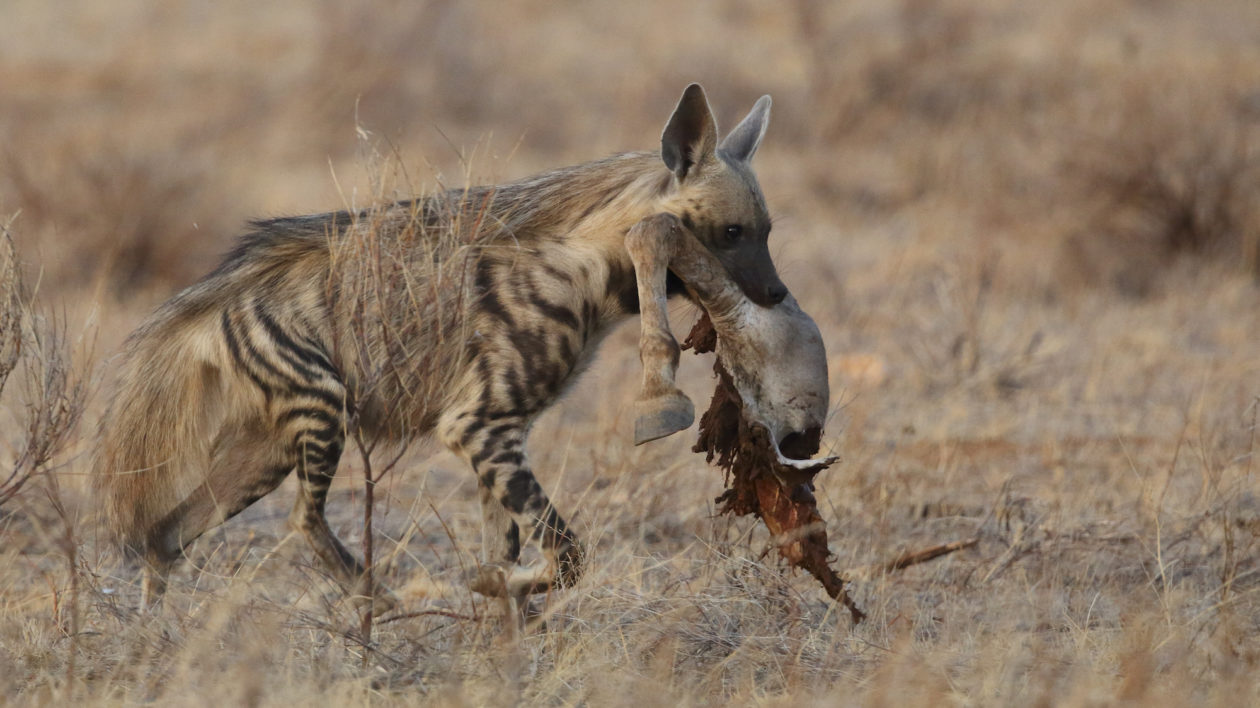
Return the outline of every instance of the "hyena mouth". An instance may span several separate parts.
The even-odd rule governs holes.
[[[736,394],[730,405],[743,410],[743,419],[757,430],[758,445],[776,468],[795,470],[790,477],[818,470],[835,461],[833,457],[810,458],[819,448],[822,421],[827,418],[829,393],[826,352],[818,327],[789,293],[772,308],[758,306],[735,284],[720,261],[670,214],[660,214],[644,219],[627,234],[626,247],[635,263],[641,307],[640,356],[644,366],[644,382],[638,402],[635,442],[641,444],[687,428],[694,421],[694,406],[674,382],[680,348],[670,331],[664,308],[667,274],[672,272],[685,282],[703,307],[703,315],[682,346],[699,352],[716,351],[722,374]]]
[[[727,472],[727,490],[717,500],[721,513],[752,514],[763,520],[783,558],[792,565],[807,570],[821,582],[827,593],[847,607],[855,624],[865,616],[846,593],[845,580],[829,566],[826,528],[813,493],[815,475],[838,459],[831,456],[809,459],[820,447],[822,421],[827,420],[829,393],[826,352],[818,327],[789,294],[772,308],[757,307],[727,277],[723,266],[666,214],[645,219],[627,233],[626,246],[635,264],[641,311],[640,355],[645,379],[637,402],[636,445],[688,428],[694,417],[694,405],[674,384],[680,348],[671,331],[665,309],[667,267],[685,281],[700,301],[704,312],[681,347],[700,353],[716,351],[715,372],[719,378],[708,410],[700,417],[698,442],[692,449]]]

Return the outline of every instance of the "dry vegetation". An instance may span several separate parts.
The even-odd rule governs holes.
[[[0,210],[24,259],[25,290],[5,266],[0,364],[25,341],[3,397],[3,461],[0,500],[0,703],[300,704],[305,703],[773,704],[1237,705],[1260,702],[1260,464],[1255,461],[1260,371],[1260,6],[1251,0],[1185,3],[1134,0],[728,3],[175,3],[9,0],[0,14]],[[102,396],[81,397],[129,330],[157,303],[211,267],[245,218],[362,204],[375,183],[361,145],[397,150],[403,192],[513,177],[626,149],[650,148],[682,86],[702,81],[727,127],[763,92],[775,96],[775,115],[757,165],[777,223],[773,245],[782,273],[829,340],[836,414],[823,439],[843,460],[821,477],[818,494],[838,568],[847,568],[868,620],[855,628],[811,580],[776,567],[764,531],[713,514],[722,479],[680,436],[636,449],[631,444],[636,332],[630,325],[609,340],[589,377],[537,426],[531,451],[542,479],[588,541],[593,563],[580,588],[549,598],[547,627],[508,646],[498,642],[494,608],[465,589],[464,574],[477,553],[479,515],[471,476],[449,455],[416,450],[376,487],[377,571],[404,596],[404,616],[379,618],[366,642],[357,616],[282,526],[294,490],[288,485],[195,545],[160,615],[137,620],[135,580],[96,539],[83,478]],[[360,542],[362,470],[350,454],[330,504],[341,534]],[[887,567],[901,552],[975,537],[977,545],[901,571]],[[688,356],[679,377],[694,400],[708,401],[711,362]],[[43,434],[52,457],[33,465],[22,457]],[[45,437],[83,412],[83,423],[68,438]],[[82,332],[103,357],[71,353]],[[679,330],[693,316],[678,305]]]

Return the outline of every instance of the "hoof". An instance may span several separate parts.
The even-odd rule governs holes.
[[[690,427],[695,419],[694,405],[685,395],[677,392],[662,397],[636,402],[635,445],[639,445],[671,435]]]

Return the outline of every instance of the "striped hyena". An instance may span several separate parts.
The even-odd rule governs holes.
[[[348,435],[389,443],[431,436],[467,460],[477,475],[483,511],[483,551],[488,567],[500,569],[500,592],[521,592],[574,582],[581,571],[581,545],[540,488],[525,455],[525,439],[534,418],[561,395],[613,325],[639,310],[635,268],[625,242],[628,230],[651,214],[668,213],[712,254],[738,289],[754,304],[771,308],[788,297],[766,246],[772,224],[750,162],[766,130],[771,100],[767,96],[722,140],[701,86],[687,87],[662,134],[662,151],[623,154],[501,185],[454,190],[375,209],[256,221],[216,270],[163,305],[129,337],[109,411],[102,421],[94,474],[109,524],[128,551],[145,562],[145,603],[162,592],[167,572],[190,542],[268,493],[295,469],[301,486],[290,520],[345,588],[362,592],[363,565],[335,538],[324,517],[324,503]],[[522,535],[541,544],[546,568],[518,569]],[[671,273],[667,291],[681,294],[687,286]]]

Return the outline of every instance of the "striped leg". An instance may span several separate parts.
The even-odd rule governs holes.
[[[553,585],[572,586],[581,574],[582,553],[580,544],[551,504],[529,467],[524,454],[526,423],[522,418],[499,418],[494,425],[483,426],[466,440],[463,449],[478,476],[483,510],[483,552],[488,562],[473,588],[485,595],[518,597],[549,590]],[[522,529],[526,535],[526,541],[537,541],[548,562],[542,567],[515,567],[519,555]],[[510,566],[497,564],[496,558]]]
[[[529,615],[529,604],[524,592],[508,592],[513,572],[517,572],[521,549],[519,527],[504,507],[494,496],[493,489],[479,483],[479,493],[482,515],[482,563],[478,569],[478,574],[471,583],[472,589],[488,597],[499,597],[506,632],[505,637],[509,642],[516,640],[524,633]],[[535,579],[531,577],[524,582],[531,586],[535,584]]]
[[[482,514],[482,560],[487,563],[503,562],[514,564],[519,560],[521,548],[519,527],[504,507],[494,496],[494,489],[479,483],[479,492]]]
[[[239,309],[222,313],[222,328],[229,351],[248,378],[263,392],[275,436],[282,441],[297,470],[301,488],[288,522],[308,540],[322,563],[346,590],[361,598],[369,595],[363,583],[364,567],[331,532],[325,516],[325,501],[344,446],[346,390],[324,347],[302,327],[302,316],[272,310],[259,297]],[[376,593],[376,606],[382,611],[395,603],[392,595],[382,590]]]
[[[335,474],[344,445],[345,433],[340,414],[335,417],[318,408],[306,406],[291,409],[281,416],[293,432],[293,440],[299,461],[297,468],[300,488],[288,523],[308,540],[319,559],[341,585],[361,604],[369,595],[363,564],[340,542],[327,523],[325,508],[328,491]],[[390,610],[398,601],[386,588],[376,585],[374,611],[379,613]]]
[[[363,568],[331,532],[325,517],[325,507],[328,491],[336,472],[344,442],[344,434],[338,421],[324,422],[315,417],[302,417],[294,421],[297,432],[294,438],[294,446],[299,461],[297,467],[300,487],[289,523],[306,537],[316,552],[317,557],[345,584],[350,585],[362,574]]]

